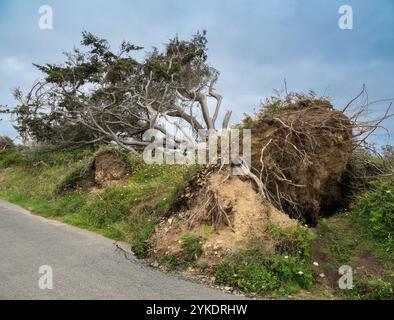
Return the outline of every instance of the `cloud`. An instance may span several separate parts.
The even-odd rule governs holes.
[[[394,20],[392,16],[394,2],[390,0],[378,0],[373,2],[347,1],[354,9],[354,30],[343,31],[338,28],[338,7],[343,4],[342,0],[319,1],[307,0],[262,1],[258,0],[202,0],[198,1],[170,0],[163,1],[149,0],[114,0],[110,2],[102,0],[64,1],[47,0],[46,3],[54,7],[54,31],[44,31],[37,29],[38,11],[41,1],[0,1],[0,74],[0,103],[14,104],[9,89],[18,85],[26,89],[39,75],[31,65],[32,61],[41,64],[63,61],[62,52],[71,49],[79,44],[81,32],[87,30],[106,38],[115,48],[124,39],[129,40],[150,50],[151,46],[160,46],[177,33],[182,38],[189,37],[198,30],[207,29],[209,41],[209,62],[222,72],[217,88],[224,95],[224,106],[234,110],[234,121],[240,121],[244,112],[251,113],[261,100],[272,94],[272,89],[283,87],[283,78],[287,79],[289,89],[304,92],[312,89],[318,93],[330,95],[337,107],[341,106],[358,93],[365,82],[372,100],[393,97],[394,79],[391,73],[394,68],[392,53],[394,49]],[[374,105],[373,114],[378,115],[384,110],[386,104]],[[394,130],[393,122],[389,121],[385,125]],[[0,131],[8,126],[4,123],[0,123]]]
[[[16,71],[22,71],[23,69],[23,65],[21,61],[14,57],[5,57],[0,60],[0,72],[3,74],[10,73]]]

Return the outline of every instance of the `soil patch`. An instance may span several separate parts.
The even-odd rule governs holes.
[[[172,210],[173,214],[159,222],[154,235],[150,240],[153,253],[160,256],[181,255],[182,247],[180,239],[183,234],[192,232],[200,237],[203,250],[203,254],[199,259],[214,264],[226,253],[234,252],[240,249],[249,249],[254,248],[274,253],[275,249],[275,242],[268,231],[269,224],[272,223],[282,229],[296,227],[296,222],[261,198],[255,190],[251,182],[247,180],[243,180],[239,177],[229,175],[229,170],[211,172],[206,167],[192,179],[183,189],[183,193],[173,205]],[[219,211],[227,216],[218,221]],[[174,214],[174,210],[181,210]],[[216,227],[212,227],[216,223]]]
[[[128,175],[128,167],[125,161],[124,161],[117,156],[111,153],[108,153],[97,156],[94,166],[95,168],[95,180],[98,185],[103,185],[111,181],[116,181],[122,179]]]

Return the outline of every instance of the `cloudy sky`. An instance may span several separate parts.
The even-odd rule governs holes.
[[[188,38],[198,30],[208,30],[210,64],[222,72],[217,88],[224,98],[226,108],[234,110],[233,123],[241,120],[243,113],[252,113],[260,101],[273,94],[273,89],[283,88],[283,79],[287,78],[288,90],[306,92],[311,89],[321,95],[330,96],[336,107],[340,108],[360,91],[362,84],[366,84],[370,100],[394,98],[394,0],[363,1],[359,0],[245,0],[113,0],[109,1],[99,0],[0,0],[0,104],[15,105],[10,90],[18,86],[26,90],[40,75],[31,64],[57,63],[62,61],[62,52],[79,45],[82,30],[87,30],[108,40],[115,48],[125,39],[149,49],[153,46],[160,46],[176,34],[183,38]],[[345,4],[352,5],[354,17],[353,30],[342,30],[338,27],[339,7]],[[41,5],[49,5],[53,8],[54,30],[41,30],[38,26],[40,15],[38,10]],[[9,120],[5,117],[0,123],[0,134],[15,135]],[[373,104],[373,115],[383,114],[388,103]],[[387,139],[380,133],[371,140],[386,145]],[[384,124],[393,131],[394,120],[389,120]]]

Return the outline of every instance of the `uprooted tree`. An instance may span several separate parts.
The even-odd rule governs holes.
[[[139,61],[133,55],[142,48],[127,42],[122,43],[117,54],[110,50],[108,42],[84,31],[81,43],[84,49],[74,49],[63,64],[35,65],[44,74],[44,78],[36,83],[25,96],[19,89],[14,92],[19,104],[16,108],[2,111],[10,113],[14,116],[16,127],[22,138],[46,145],[61,147],[79,146],[91,144],[115,144],[124,149],[135,152],[151,144],[143,135],[151,129],[160,132],[167,148],[184,151],[184,145],[204,143],[206,137],[217,130],[216,124],[222,103],[222,97],[214,89],[220,73],[207,63],[207,41],[205,33],[198,33],[186,42],[176,37],[166,44],[163,50],[154,49]],[[241,157],[236,162],[237,170],[252,180],[261,197],[292,217],[314,224],[322,213],[333,211],[343,200],[343,185],[352,157],[371,151],[365,140],[389,117],[389,107],[382,118],[367,122],[361,121],[371,103],[366,100],[354,108],[354,103],[367,97],[365,88],[341,110],[336,110],[327,98],[319,98],[314,95],[288,94],[283,98],[270,99],[258,114],[246,119],[241,129],[252,128],[252,146],[251,165]],[[202,214],[205,220],[209,215],[215,226],[222,220],[231,227],[231,222],[215,191],[211,188],[203,195],[212,202],[203,207],[209,211]],[[223,118],[222,128],[227,128],[232,114],[228,110]],[[212,114],[209,109],[209,98],[216,102]],[[383,170],[376,168],[376,174],[381,174]],[[181,195],[178,200],[184,201]]]
[[[375,102],[363,101],[362,96],[367,96],[364,87],[362,92],[341,110],[335,109],[329,99],[317,96],[312,91],[308,94],[291,93],[267,99],[255,115],[246,117],[240,127],[252,129],[251,170],[244,173],[253,180],[254,185],[262,200],[274,205],[277,209],[314,227],[320,218],[339,211],[347,206],[353,187],[382,175],[387,171],[383,156],[376,152],[372,146],[368,144],[367,138],[382,125],[382,122],[390,117],[390,104],[382,116],[377,119],[367,120],[365,116],[370,105]],[[212,183],[211,172],[203,168],[180,192],[173,204],[173,212],[188,210],[192,212],[190,218],[191,225],[211,221],[214,226],[226,225],[231,228],[231,218],[234,213],[236,198],[230,206],[217,196],[226,179],[217,184]],[[386,147],[386,153],[391,154],[391,149]],[[372,162],[379,157],[383,157],[380,161]]]
[[[119,52],[115,53],[111,50],[106,40],[97,37],[87,32],[83,32],[81,44],[85,50],[75,49],[70,53],[66,53],[66,61],[60,65],[53,64],[35,65],[45,76],[35,84],[25,96],[18,88],[13,94],[20,104],[15,108],[2,110],[13,115],[16,128],[23,139],[48,145],[64,147],[92,144],[105,144],[114,143],[124,149],[134,151],[147,145],[148,141],[143,141],[143,133],[150,129],[159,130],[165,137],[167,146],[176,149],[184,142],[203,138],[201,132],[215,129],[223,97],[216,92],[214,87],[218,79],[219,72],[207,64],[207,41],[205,31],[194,35],[191,40],[185,41],[176,37],[168,42],[162,51],[155,48],[141,62],[134,58],[132,54],[143,48],[127,42],[121,44]],[[210,114],[208,103],[209,97],[217,101],[214,113]],[[226,112],[222,127],[227,127],[232,112]]]

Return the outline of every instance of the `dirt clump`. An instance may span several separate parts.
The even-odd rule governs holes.
[[[289,95],[286,99],[269,101],[254,118],[249,117],[244,120],[244,127],[250,127],[252,131],[252,172],[260,178],[265,188],[264,192],[269,201],[282,211],[288,213],[291,217],[300,219],[312,226],[316,225],[320,216],[329,214],[339,209],[344,201],[344,192],[342,180],[353,151],[354,141],[352,132],[354,125],[350,119],[343,113],[334,109],[328,100],[315,98],[314,96],[294,95]]]
[[[106,153],[96,157],[94,165],[95,171],[95,182],[99,185],[104,185],[112,181],[117,181],[122,179],[128,175],[128,167],[125,161],[124,161],[118,156],[114,154],[110,153]]]

